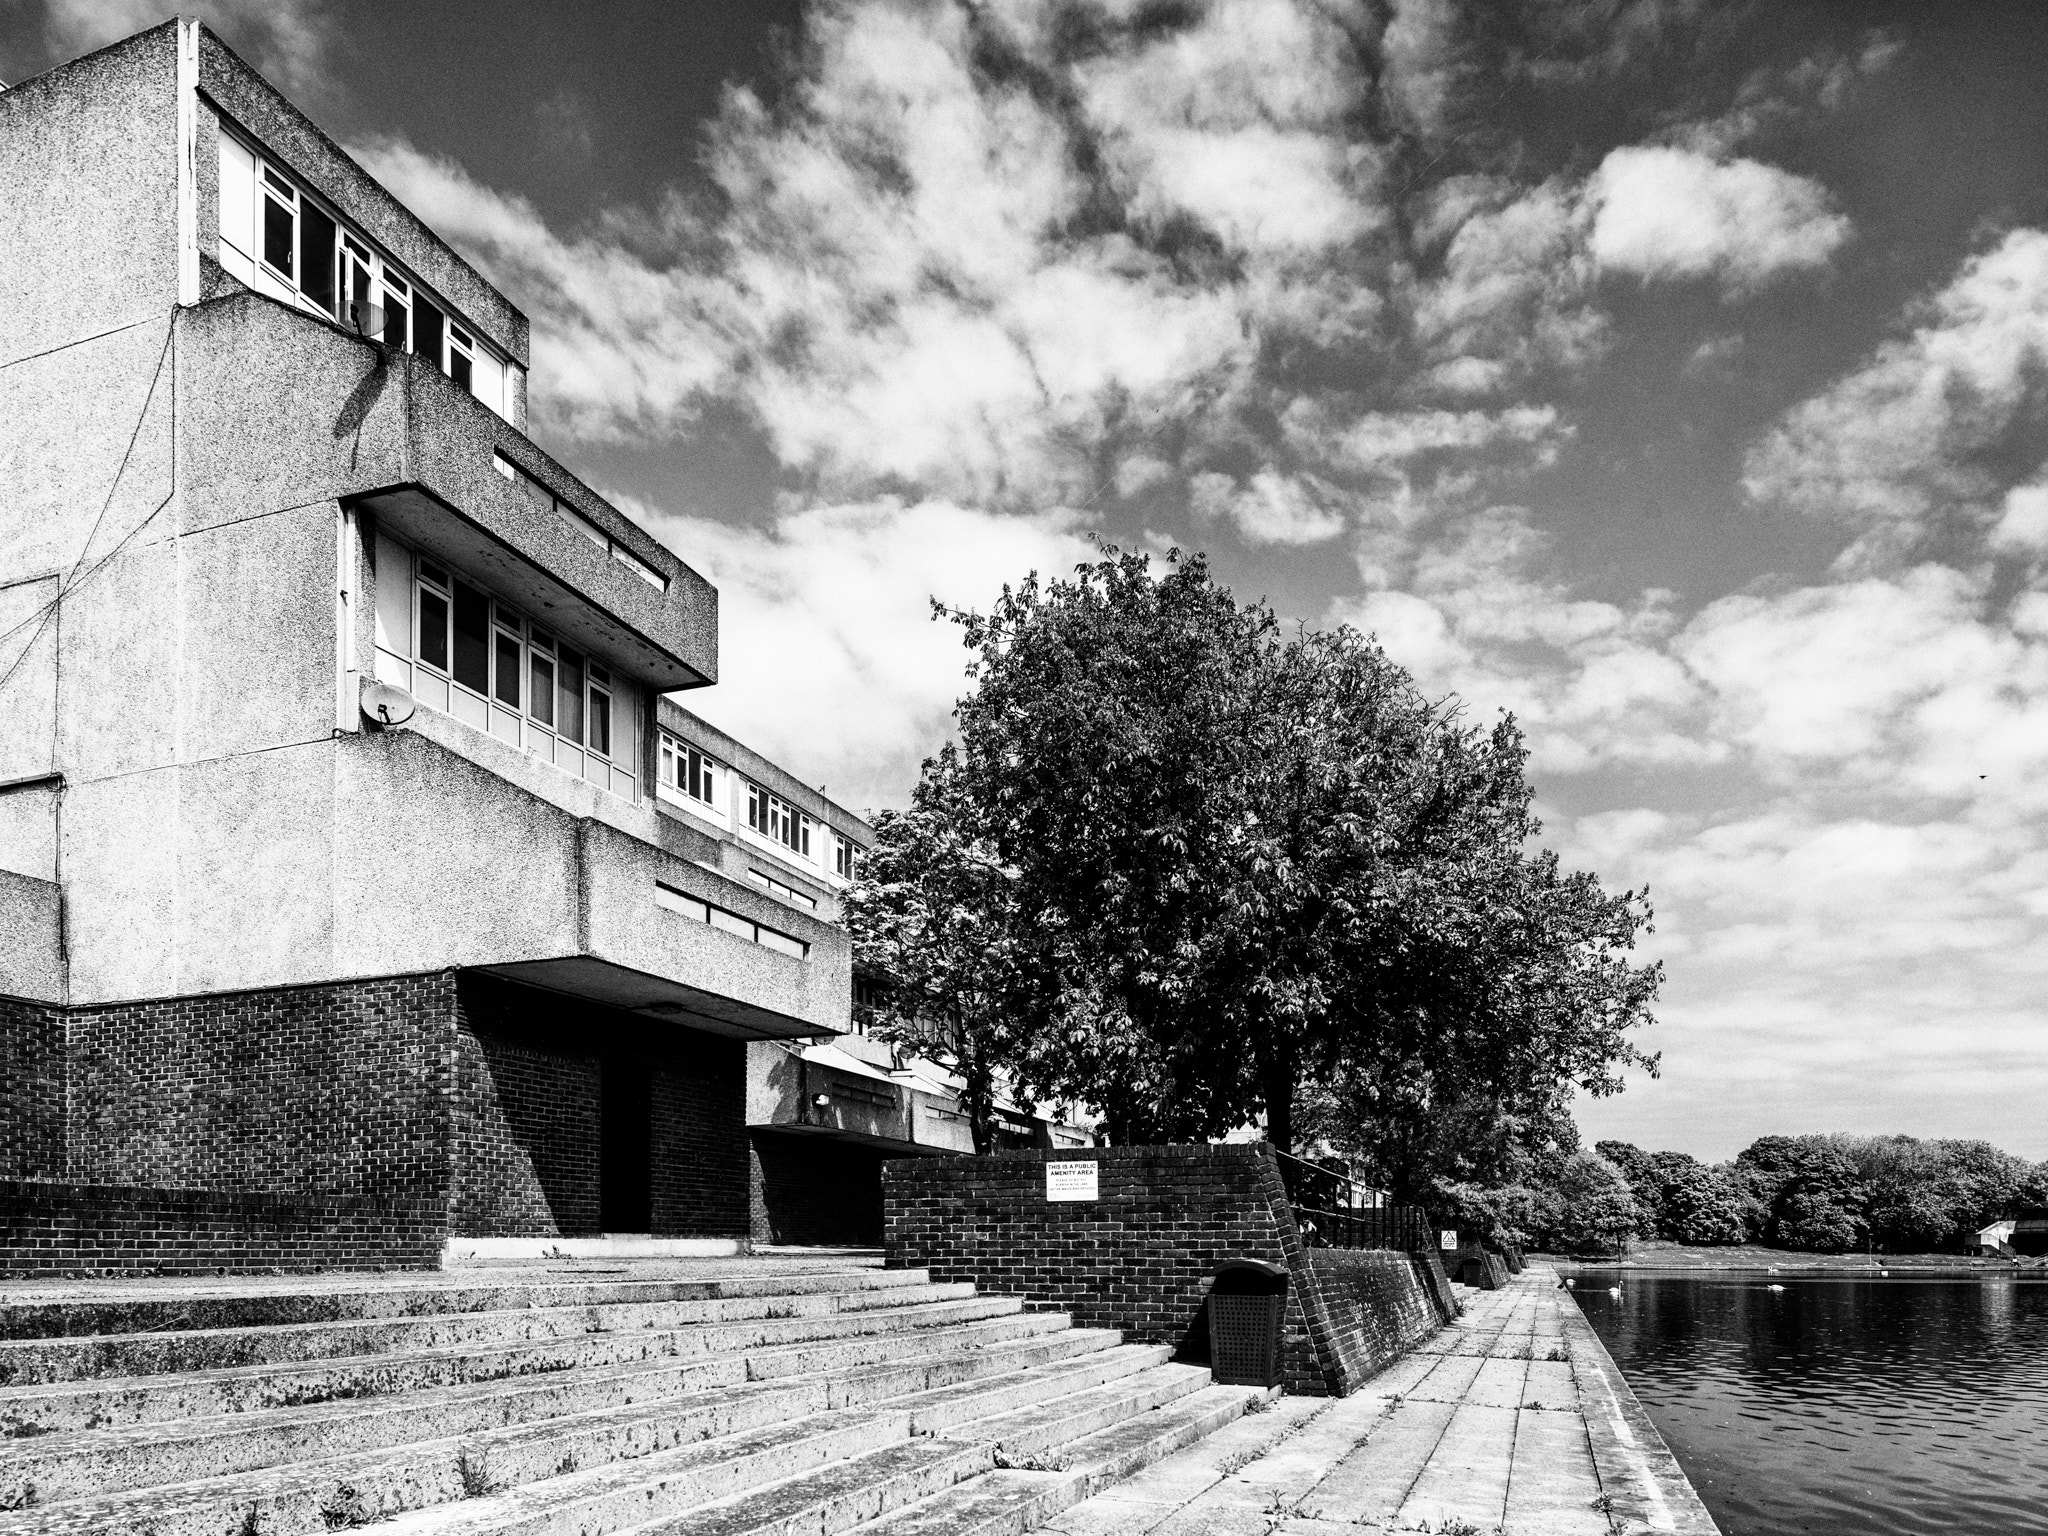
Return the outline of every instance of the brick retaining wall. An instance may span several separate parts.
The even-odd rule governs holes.
[[[1399,1337],[1412,1342],[1418,1309],[1433,1306],[1407,1258],[1312,1268],[1270,1148],[1262,1144],[1009,1152],[990,1156],[890,1161],[884,1165],[885,1249],[891,1267],[925,1267],[940,1281],[970,1280],[992,1292],[1024,1295],[1031,1303],[1070,1311],[1080,1326],[1116,1327],[1135,1337],[1169,1343],[1185,1356],[1206,1358],[1205,1299],[1214,1270],[1224,1258],[1249,1257],[1281,1263],[1293,1276],[1283,1327],[1288,1392],[1339,1396],[1361,1379],[1356,1373]],[[1096,1162],[1100,1197],[1094,1202],[1051,1202],[1045,1197],[1045,1164],[1055,1160]],[[1406,1285],[1417,1295],[1381,1319],[1382,1299]]]
[[[53,1181],[0,1180],[0,1273],[31,1274],[107,1271],[188,1273],[217,1271],[426,1268],[439,1264],[446,1210],[438,1201],[76,1184]]]

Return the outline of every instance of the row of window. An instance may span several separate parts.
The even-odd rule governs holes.
[[[524,471],[499,454],[493,453],[493,468],[540,507],[551,508],[555,516],[576,533],[590,542],[599,550],[625,566],[658,591],[666,591],[669,579],[618,542]]]
[[[656,883],[656,902],[664,908],[773,950],[802,960],[807,956],[808,945],[802,940],[666,885]]]
[[[420,355],[509,421],[516,369],[432,297],[369,240],[276,165],[225,130],[221,135],[220,232],[222,265],[244,283],[344,324],[352,324],[352,306],[375,306],[383,311],[381,338],[388,346]]]
[[[377,675],[431,706],[454,715],[568,771],[629,799],[636,795],[637,690],[606,667],[508,605],[379,530],[375,546]]]
[[[728,825],[744,785],[745,829],[774,842],[800,860],[849,881],[853,876],[858,845],[718,762],[695,746],[663,730],[659,738],[657,781],[661,792],[686,804],[693,804]]]

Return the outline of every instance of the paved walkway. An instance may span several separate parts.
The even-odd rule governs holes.
[[[1345,1400],[1286,1397],[1063,1514],[1043,1529],[1076,1536],[1354,1536],[1361,1530],[1429,1532],[1441,1536],[1626,1536],[1648,1531],[1714,1536],[1717,1530],[1572,1299],[1548,1268],[1532,1267],[1498,1293],[1457,1289],[1467,1309],[1457,1321]]]

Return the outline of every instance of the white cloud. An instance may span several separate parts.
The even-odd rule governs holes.
[[[1306,545],[1326,542],[1340,534],[1346,526],[1338,492],[1328,483],[1309,476],[1285,476],[1271,470],[1259,470],[1242,486],[1229,475],[1207,472],[1195,476],[1190,487],[1190,505],[1197,518],[1232,523],[1246,543],[1253,545]]]
[[[933,598],[951,607],[982,608],[1028,571],[1062,577],[1095,554],[1075,513],[1007,517],[939,502],[905,503],[891,499],[789,510],[765,528],[738,527],[711,519],[671,515],[621,497],[621,504],[720,589],[720,680],[714,689],[678,698],[772,759],[854,808],[903,804],[924,757],[948,734],[951,706],[964,691],[965,653],[954,626],[930,618]]]
[[[1892,558],[1932,535],[1978,536],[1997,514],[1999,492],[2015,456],[2031,466],[2048,457],[2039,383],[2048,351],[2048,232],[2021,228],[1966,263],[1949,283],[1916,311],[1913,329],[1882,344],[1865,365],[1798,407],[1747,457],[1744,486],[1754,500],[1844,522],[1866,534],[1858,558]]]
[[[1720,161],[1698,151],[1673,147],[1637,146],[1611,150],[1593,176],[1586,193],[1592,213],[1589,248],[1602,269],[1648,278],[1679,279],[1713,278],[1731,295],[1746,294],[1785,274],[1821,268],[1850,235],[1850,226],[1819,183],[1746,158]]]

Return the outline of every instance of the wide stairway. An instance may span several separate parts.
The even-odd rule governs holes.
[[[278,1536],[370,1526],[394,1536],[591,1536],[617,1532],[733,1536],[1019,1532],[1240,1415],[1266,1393],[1212,1385],[1207,1370],[1048,1312],[861,1256],[764,1258],[536,1267],[409,1276],[12,1287],[0,1295],[0,1533],[122,1532],[140,1536]]]

